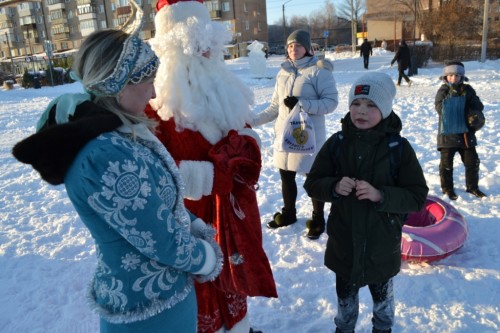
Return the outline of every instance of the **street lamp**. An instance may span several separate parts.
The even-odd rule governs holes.
[[[285,9],[285,4],[286,4],[292,1],[293,0],[287,0],[289,1],[284,2],[282,6],[283,20],[283,42],[285,49],[286,47],[286,41],[287,37],[286,28]]]
[[[52,65],[52,57],[53,55],[52,50],[52,46],[50,40],[45,40],[45,47],[46,55],[48,59],[49,72],[51,81],[51,85],[54,86],[53,74]]]
[[[483,24],[482,44],[481,51],[481,62],[484,63],[486,59],[487,35],[488,37],[488,24],[489,4],[489,0],[485,0],[484,3]]]
[[[9,55],[11,62],[11,72],[14,77],[15,77],[15,70],[13,60],[11,49],[10,43],[9,39],[8,34],[9,33],[5,32],[6,42],[8,47]]]
[[[33,70],[33,75],[36,76],[35,62],[36,56],[35,58],[34,51],[32,45],[31,38],[32,34],[34,36],[33,30],[32,26],[30,30],[30,26],[32,25],[32,21],[31,20],[29,25],[27,25],[26,31],[29,45],[30,49],[31,56],[30,61],[31,59]],[[30,31],[31,29],[31,33]]]

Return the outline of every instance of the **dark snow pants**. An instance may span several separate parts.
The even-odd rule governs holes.
[[[337,327],[341,332],[354,332],[359,312],[359,287],[354,287],[348,280],[336,275],[336,289],[338,301],[338,311],[334,320]],[[392,278],[387,281],[382,283],[368,285],[373,301],[373,312],[372,323],[374,328],[380,330],[388,330],[392,328],[394,322],[395,310],[393,288],[393,280]]]
[[[465,172],[466,190],[474,190],[478,188],[479,176],[479,169],[480,161],[475,147],[465,149],[461,148],[444,148],[440,149],[441,156],[439,170],[442,190],[444,193],[454,188],[453,175],[453,162],[455,154],[458,152],[465,167]]]
[[[366,69],[368,69],[369,63],[369,55],[363,55],[364,67]]]
[[[279,170],[282,183],[282,193],[284,205],[283,212],[295,212],[296,208],[296,202],[298,191],[296,181],[296,172],[280,169]],[[324,202],[312,199],[313,212],[323,215],[324,206]]]
[[[399,86],[401,83],[403,77],[408,84],[410,81],[409,77],[405,74],[405,69],[399,68],[398,69],[398,78],[397,85]]]

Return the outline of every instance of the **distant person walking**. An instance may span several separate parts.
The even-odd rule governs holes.
[[[400,40],[399,47],[391,63],[391,67],[397,60],[398,66],[398,74],[399,72],[397,86],[399,87],[401,83],[403,77],[410,87],[412,82],[404,72],[405,70],[409,68],[410,64],[410,51],[408,46],[405,40]]]
[[[364,41],[361,46],[360,51],[360,58],[362,55],[364,63],[364,68],[367,69],[368,69],[369,63],[369,56],[374,54],[373,53],[371,44],[365,37]]]

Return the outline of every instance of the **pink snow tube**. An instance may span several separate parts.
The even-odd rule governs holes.
[[[421,211],[409,214],[406,224],[403,227],[402,243],[401,245],[402,259],[417,262],[426,262],[438,260],[447,257],[462,247],[468,235],[468,228],[465,220],[461,214],[452,206],[448,203],[434,196],[428,196],[424,207]]]

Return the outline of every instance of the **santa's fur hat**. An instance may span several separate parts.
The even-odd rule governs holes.
[[[156,40],[172,39],[175,44],[183,48],[184,54],[201,54],[210,49],[211,54],[218,53],[223,54],[225,50],[224,46],[226,42],[231,41],[231,33],[220,23],[212,21],[207,8],[202,1],[190,0],[159,0],[157,4],[157,13],[155,17]],[[161,56],[163,50],[159,49],[154,51]]]

